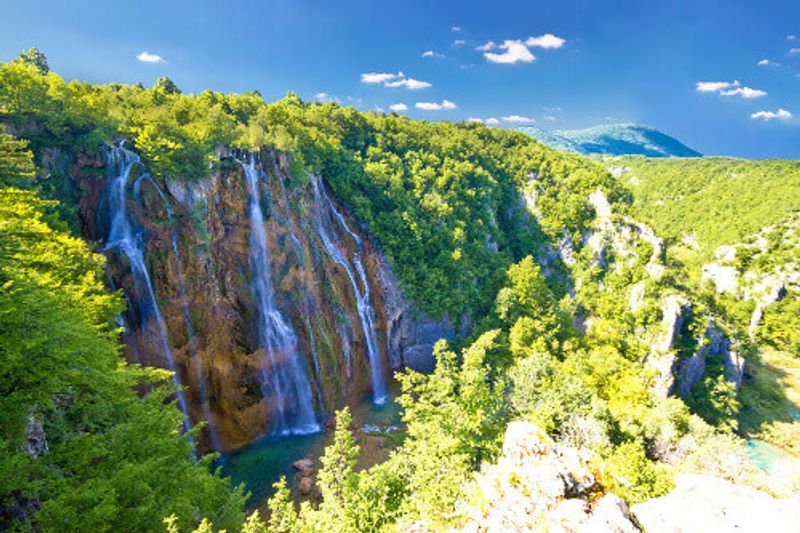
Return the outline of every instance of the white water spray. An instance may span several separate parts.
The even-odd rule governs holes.
[[[356,233],[351,230],[343,216],[336,208],[326,193],[318,177],[312,175],[312,181],[318,213],[317,230],[330,257],[345,270],[356,298],[356,305],[367,347],[367,354],[370,366],[373,390],[373,402],[379,406],[387,401],[386,384],[384,380],[382,360],[375,330],[375,315],[370,299],[370,286],[361,259],[363,243]],[[351,263],[342,251],[342,245],[336,239],[336,232],[332,229],[335,222],[356,242],[357,250],[353,255]]]
[[[248,162],[240,161],[247,181],[250,226],[249,249],[251,276],[251,287],[258,309],[259,320],[258,335],[259,346],[264,349],[268,365],[261,375],[264,392],[273,407],[273,434],[287,435],[312,433],[321,430],[314,415],[312,390],[297,349],[297,339],[292,329],[275,305],[270,266],[270,259],[260,201],[259,183],[262,172],[254,154],[250,154]]]

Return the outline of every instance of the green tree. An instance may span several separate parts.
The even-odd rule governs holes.
[[[102,283],[104,257],[92,253],[84,242],[50,227],[43,211],[54,203],[40,199],[35,191],[6,186],[25,178],[7,169],[21,168],[23,175],[30,167],[30,155],[15,149],[0,151],[0,168],[5,169],[0,189],[0,436],[0,510],[0,527],[54,531],[162,530],[162,518],[174,514],[181,529],[194,525],[198,516],[207,516],[221,526],[233,528],[242,524],[243,490],[232,489],[228,481],[209,471],[213,456],[195,462],[189,436],[180,433],[182,415],[169,398],[173,393],[167,372],[127,365],[121,357],[115,320],[125,305],[119,295],[107,292]],[[31,430],[39,436],[36,446],[27,442]],[[143,386],[151,390],[140,398],[133,389]]]
[[[44,53],[35,48],[31,48],[19,54],[15,61],[16,61],[32,65],[37,68],[42,75],[47,75],[50,71],[47,59]]]

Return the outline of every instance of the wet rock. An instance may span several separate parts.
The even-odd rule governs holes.
[[[304,458],[293,462],[292,465],[295,469],[299,471],[300,475],[304,477],[311,476],[314,471],[314,465],[312,460],[308,458]]]
[[[313,491],[314,487],[314,482],[312,478],[307,476],[303,476],[305,477],[301,477],[298,483],[298,490],[302,495],[306,496],[310,495]]]

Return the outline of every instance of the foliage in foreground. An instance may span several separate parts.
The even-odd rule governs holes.
[[[35,168],[24,144],[0,132],[0,377],[0,471],[2,479],[0,486],[0,529],[33,529],[49,531],[160,531],[162,517],[174,513],[180,526],[187,528],[198,514],[210,517],[222,527],[237,528],[242,521],[243,493],[209,470],[211,457],[195,462],[191,440],[181,433],[182,415],[169,400],[171,392],[165,372],[128,365],[122,360],[115,321],[124,304],[118,295],[108,293],[101,281],[104,258],[90,252],[85,243],[48,225],[46,211],[52,205],[27,187]],[[151,391],[139,398],[133,388],[146,384]]]

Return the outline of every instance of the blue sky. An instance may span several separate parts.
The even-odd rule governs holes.
[[[588,127],[604,123],[635,122],[656,126],[703,153],[753,157],[800,157],[800,0],[557,1],[445,0],[365,1],[166,1],[152,2],[0,0],[0,60],[8,60],[32,45],[47,53],[52,69],[68,79],[151,83],[160,76],[170,76],[186,93],[210,89],[228,92],[258,91],[269,101],[295,90],[303,99],[330,98],[367,110],[405,104],[407,116],[432,120],[496,119],[502,127],[518,125],[513,120],[534,119],[537,126],[552,130]]]

